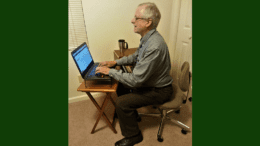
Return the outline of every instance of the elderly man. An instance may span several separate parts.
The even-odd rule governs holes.
[[[157,6],[153,3],[144,3],[139,5],[131,22],[134,26],[134,32],[141,35],[140,45],[136,52],[128,57],[124,57],[118,60],[101,62],[101,67],[96,68],[96,73],[102,73],[110,76],[119,81],[119,85],[117,91],[118,96],[116,100],[116,111],[119,121],[122,134],[125,137],[114,144],[117,146],[132,146],[142,141],[143,137],[137,122],[140,118],[136,109],[145,106],[157,104],[162,104],[168,101],[173,93],[172,84],[173,80],[169,74],[171,67],[170,58],[168,48],[163,38],[156,29],[158,25],[161,16]],[[125,73],[121,70],[109,69],[116,65],[125,65],[127,64],[132,64],[135,66],[132,73]]]

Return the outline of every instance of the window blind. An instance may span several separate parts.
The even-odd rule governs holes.
[[[77,47],[84,42],[86,42],[88,46],[89,45],[88,42],[87,34],[85,26],[84,14],[83,12],[82,1],[80,0],[69,0],[69,37],[69,51],[71,51],[75,49]]]

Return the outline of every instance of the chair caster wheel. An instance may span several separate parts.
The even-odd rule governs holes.
[[[183,129],[182,128],[181,132],[186,135],[187,133],[187,131]]]
[[[183,100],[183,104],[185,104],[187,100]]]
[[[189,99],[190,103],[192,101],[192,97],[190,97]]]
[[[159,137],[157,139],[159,142],[163,142],[163,138]]]
[[[179,114],[180,112],[180,110],[176,110],[175,113]]]

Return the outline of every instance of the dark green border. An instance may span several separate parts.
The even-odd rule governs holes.
[[[258,4],[254,3],[235,1],[205,1],[193,1],[193,102],[193,125],[192,130],[193,146],[200,146],[239,145],[254,145],[254,141],[257,140],[255,132],[259,132],[259,120],[257,120],[259,99],[258,93],[259,83],[258,71],[259,57],[258,48],[259,36],[259,23],[256,19],[259,13]]]
[[[3,2],[1,11],[1,34],[2,38],[1,45],[1,79],[2,86],[1,95],[1,124],[2,142],[6,145],[19,145],[23,144],[35,146],[68,145],[68,56],[67,51],[68,45],[68,11],[68,1],[50,1],[19,1]],[[258,60],[259,24],[257,20],[259,12],[256,4],[248,2],[241,3],[237,1],[193,1],[193,113],[192,137],[194,146],[245,145],[253,145],[257,135],[251,132],[259,130],[257,119],[258,103],[257,92],[259,80],[258,69]]]
[[[230,58],[229,55],[233,50],[227,50],[232,45],[227,43],[231,40],[227,37],[228,33],[226,33],[227,28],[224,28],[228,25],[225,22],[226,18],[225,14],[227,11],[224,10],[223,4],[219,4],[212,2],[205,1],[197,2],[193,1],[193,65],[193,98],[192,102],[193,106],[192,117],[193,124],[192,131],[193,146],[214,146],[225,145],[223,139],[230,136],[230,133],[226,133],[224,127],[226,127],[226,108],[230,101],[232,101],[230,97],[227,97],[228,91],[225,91],[227,86],[225,81],[226,79],[227,60]]]
[[[5,145],[18,145],[47,146],[68,145],[68,14],[68,1],[13,1],[9,3],[1,4],[5,9],[1,9],[1,14],[3,14],[1,28],[1,36],[5,39],[1,41],[1,57],[2,71],[1,75],[2,79],[1,82],[4,87],[2,88],[1,123],[2,142]]]

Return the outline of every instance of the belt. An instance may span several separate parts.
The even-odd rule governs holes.
[[[161,89],[166,88],[172,86],[172,84],[169,84],[169,85],[161,87],[146,87],[136,88],[133,90],[142,91],[150,91],[156,89]]]

